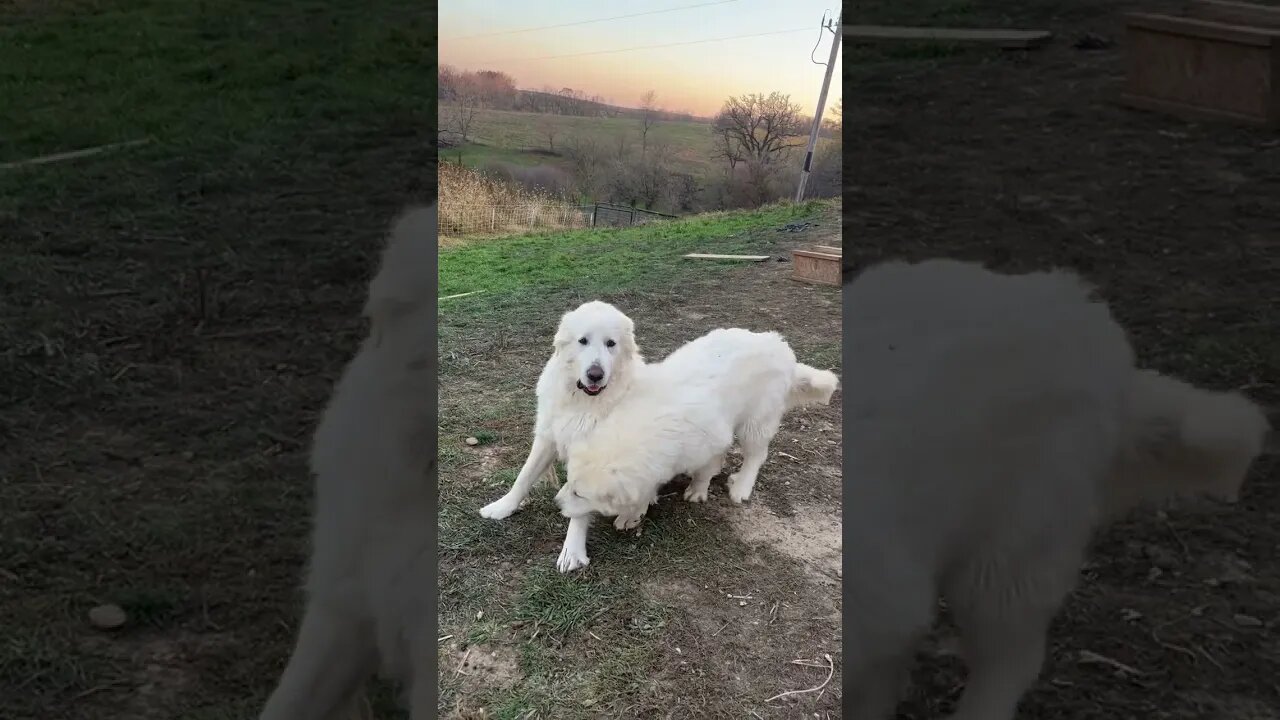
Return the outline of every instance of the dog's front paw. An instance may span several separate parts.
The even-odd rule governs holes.
[[[480,510],[480,515],[485,518],[497,520],[504,519],[513,513],[519,506],[519,502],[510,500],[505,496],[487,505]]]
[[[698,488],[691,485],[684,490],[683,499],[692,503],[706,502],[708,498],[709,487],[705,486]]]
[[[557,569],[562,573],[570,572],[587,566],[590,561],[585,551],[577,548],[571,548],[566,546],[562,550],[557,562]]]
[[[753,489],[751,484],[747,484],[740,479],[738,473],[733,473],[727,480],[728,494],[732,502],[740,504],[749,498]]]
[[[620,531],[626,531],[636,527],[642,522],[642,516],[624,516],[620,515],[616,517],[614,524],[615,528]]]

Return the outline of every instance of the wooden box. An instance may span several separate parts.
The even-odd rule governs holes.
[[[812,249],[801,249],[793,250],[793,274],[792,279],[805,282],[835,286],[839,287],[841,283],[841,263],[842,253],[841,249],[827,246],[818,246]]]
[[[1199,0],[1188,5],[1186,16],[1139,13],[1128,14],[1129,64],[1127,82],[1121,101],[1134,108],[1166,112],[1194,119],[1220,119],[1273,127],[1280,126],[1280,8],[1213,0]]]

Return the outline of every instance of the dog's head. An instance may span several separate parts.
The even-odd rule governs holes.
[[[610,383],[624,376],[630,363],[638,357],[632,320],[612,305],[599,301],[590,301],[562,316],[554,340],[554,352],[557,358],[568,367],[576,388],[589,396],[596,396],[603,392]]]
[[[565,517],[573,518],[595,513],[608,516],[614,516],[646,507],[649,498],[645,497],[645,485],[640,479],[632,478],[626,467],[617,462],[610,443],[578,441],[571,446],[566,464],[567,480],[557,493],[555,500]]]

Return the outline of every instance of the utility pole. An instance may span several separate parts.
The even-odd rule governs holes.
[[[796,203],[802,201],[807,181],[810,174],[814,152],[819,135],[824,108],[830,82],[841,40],[841,34],[842,12],[836,20],[833,32],[834,37],[815,114],[797,190],[795,198]]]

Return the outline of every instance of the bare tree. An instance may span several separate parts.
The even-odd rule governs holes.
[[[729,175],[733,174],[738,164],[743,158],[738,144],[727,130],[714,130],[716,137],[716,142],[713,157],[724,159],[729,163]]]
[[[640,111],[642,146],[642,155],[647,152],[647,136],[650,130],[657,122],[659,115],[659,111],[656,102],[656,94],[654,90],[649,90],[642,95],[640,101]]]
[[[797,105],[791,102],[788,95],[774,92],[767,95],[753,94],[729,98],[712,122],[712,131],[717,134],[717,154],[730,161],[730,183],[734,171],[739,163],[744,163],[747,170],[747,191],[750,202],[758,205],[768,201],[775,192],[774,179],[781,164],[790,154],[791,149],[803,146],[804,120]]]
[[[644,208],[653,210],[658,202],[666,196],[671,185],[670,156],[669,148],[664,145],[655,145],[652,152],[642,156],[640,160],[631,170],[634,195]]]
[[[478,92],[486,107],[504,109],[513,107],[518,94],[516,82],[510,75],[499,71],[483,70],[473,73],[467,73],[472,76]]]
[[[836,102],[829,111],[828,117],[824,117],[823,124],[825,129],[837,135],[842,131],[842,99]]]
[[[481,88],[474,75],[470,73],[462,73],[454,83],[452,117],[453,131],[460,135],[463,142],[469,141],[482,100]]]
[[[579,194],[588,198],[593,198],[600,181],[601,172],[604,165],[603,150],[595,140],[589,137],[577,136],[571,136],[564,152],[569,159]]]
[[[729,98],[713,122],[713,131],[724,134],[742,157],[750,159],[762,165],[770,165],[786,155],[791,148],[803,146],[802,136],[805,130],[799,107],[791,102],[788,95],[774,92],[769,95],[755,94]]]
[[[547,140],[548,146],[548,150],[552,153],[556,153],[555,142],[555,137],[559,134],[560,128],[559,123],[552,117],[546,117],[539,119],[537,124],[540,132]]]
[[[452,65],[445,64],[438,67],[438,99],[443,100],[451,100],[454,96],[456,89],[456,84],[460,74]]]

